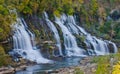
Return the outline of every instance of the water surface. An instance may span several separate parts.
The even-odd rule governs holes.
[[[80,57],[72,57],[68,58],[63,58],[60,60],[59,61],[55,61],[55,63],[51,64],[41,64],[27,67],[26,70],[16,72],[15,74],[44,74],[46,70],[47,71],[51,71],[57,69],[66,67],[75,66],[79,65],[81,63],[79,63],[82,58]]]

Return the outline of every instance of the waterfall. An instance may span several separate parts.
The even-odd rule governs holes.
[[[59,53],[62,57],[63,54],[62,53],[61,46],[60,37],[56,27],[54,25],[48,18],[48,16],[46,12],[44,12],[45,19],[47,24],[50,29],[54,34],[54,37],[56,41],[56,46],[57,46],[59,50]]]
[[[18,18],[17,21],[13,26],[13,33],[14,31],[13,40],[13,52],[16,54],[18,54],[25,59],[27,59],[31,61],[33,61],[39,63],[49,63],[50,61],[50,60],[43,58],[39,50],[40,49],[35,49],[36,47],[35,46],[35,42],[34,41],[35,35],[31,32],[30,31],[29,29],[28,31],[28,27],[24,20],[25,19],[22,19]]]
[[[114,49],[114,53],[117,53],[118,49],[117,51],[117,46],[115,45],[116,44],[110,41],[107,42],[111,44],[112,44]]]
[[[64,44],[67,56],[85,56],[84,53],[85,52],[81,47],[80,49],[77,45],[76,39],[68,29],[64,24],[64,22],[66,18],[64,16],[60,18],[55,17],[55,22],[58,24],[62,31],[64,39]],[[64,19],[61,19],[62,18]]]
[[[93,46],[93,50],[92,48],[90,49],[86,49],[89,50],[91,51],[87,53],[90,53],[92,50],[92,54],[88,54],[91,55],[95,55],[93,54],[98,55],[102,55],[109,54],[109,50],[107,42],[101,39],[99,39],[94,36],[92,36],[88,33],[81,27],[77,25],[73,16],[67,16],[64,14],[63,13],[61,20],[65,20],[63,21],[65,24],[65,25],[72,34],[77,34],[78,35],[85,36],[86,41],[85,39],[84,43],[86,43],[87,47],[90,47],[91,44]],[[117,48],[115,44],[112,42],[108,42],[112,44],[114,48],[114,52],[116,53],[117,52]]]
[[[115,44],[113,42],[106,40],[100,39],[94,36],[93,36],[84,30],[85,29],[81,27],[77,24],[76,23],[75,18],[72,16],[68,16],[64,14],[60,17],[61,18],[55,17],[55,22],[59,27],[62,32],[63,36],[65,52],[65,55],[70,56],[79,56],[96,55],[105,55],[111,53],[111,50],[114,54],[115,53],[117,52],[117,48]],[[47,63],[51,62],[51,61],[45,58],[43,58],[41,54],[39,49],[36,48],[35,35],[29,30],[27,25],[23,18],[17,18],[16,24],[15,22],[13,25],[13,51],[11,51],[15,54],[18,54],[25,59],[39,63]],[[60,36],[58,31],[55,25],[50,21],[48,16],[46,12],[44,12],[44,14],[45,18],[44,18],[47,25],[53,33],[54,38],[56,41],[56,46],[57,46],[59,51],[59,55],[63,56],[63,54],[60,40]],[[78,47],[77,41],[77,37],[76,39],[75,35],[80,36],[84,36],[85,38],[85,40],[83,41],[86,45],[85,49],[79,46]],[[111,47],[109,46],[112,46],[112,49],[110,49]]]

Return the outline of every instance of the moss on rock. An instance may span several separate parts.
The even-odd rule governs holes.
[[[12,60],[10,56],[6,54],[5,53],[4,49],[0,44],[0,67],[3,66],[4,66],[8,65],[12,63]]]

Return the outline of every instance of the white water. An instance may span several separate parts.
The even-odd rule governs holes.
[[[62,56],[63,54],[62,53],[61,46],[60,37],[56,27],[54,25],[48,18],[48,16],[46,12],[44,12],[45,19],[48,26],[54,34],[54,37],[56,41],[56,46],[57,46],[59,50],[59,54]]]
[[[61,29],[63,33],[64,40],[64,44],[67,56],[84,56],[84,50],[78,47],[77,45],[76,38],[72,35],[68,29],[64,24],[64,22],[66,19],[64,16],[60,18],[64,18],[62,19],[55,17],[55,21],[59,26]]]
[[[67,28],[68,28],[71,33],[79,35],[84,35],[86,39],[84,42],[86,43],[87,47],[91,47],[90,46],[91,43],[94,49],[86,49],[91,51],[96,53],[92,53],[93,56],[93,54],[100,55],[110,54],[109,53],[109,49],[107,43],[104,41],[95,37],[96,36],[92,36],[88,33],[81,27],[77,25],[73,16],[67,16],[64,14],[63,14],[61,19],[64,20],[65,17],[67,19],[63,22],[68,22],[65,24]],[[115,44],[112,42],[108,42],[111,43],[113,45],[114,49],[113,49],[115,53],[117,52],[117,48]]]
[[[107,41],[112,44],[114,49],[114,53],[117,53],[118,50],[115,44],[116,43],[114,43],[110,41]]]
[[[39,63],[49,63],[50,61],[50,60],[43,58],[41,54],[39,49],[34,50],[35,45],[34,44],[34,35],[26,28],[28,28],[24,20],[19,18],[18,18],[16,23],[14,25],[14,29],[13,27],[14,31],[13,40],[13,45],[14,47],[13,52],[17,53],[22,56],[22,57],[31,61],[33,61]]]
[[[89,55],[105,55],[110,53],[109,48],[109,44],[111,44],[113,48],[113,53],[115,53],[117,52],[117,48],[115,44],[113,42],[105,40],[99,39],[97,37],[93,36],[85,31],[83,28],[76,24],[75,20],[73,16],[66,16],[64,13],[60,18],[56,17],[55,18],[55,22],[60,28],[62,32],[64,41],[65,52],[67,56],[84,56],[88,54]],[[16,23],[13,26],[13,33],[14,31],[13,40],[13,52],[14,52],[20,55],[24,58],[29,60],[32,61],[39,63],[47,63],[51,62],[50,60],[43,58],[40,52],[40,50],[36,48],[35,40],[35,36],[29,29],[28,31],[28,27],[26,23],[23,19],[18,18]],[[59,50],[59,54],[63,56],[62,48],[61,46],[60,37],[56,27],[55,26],[49,19],[46,13],[44,13],[45,18],[46,22],[46,23],[50,29],[53,33],[54,37],[56,41],[56,46],[57,46]],[[75,34],[86,37],[84,42],[87,46],[87,50],[80,47],[78,47],[77,42],[77,38],[74,36]]]

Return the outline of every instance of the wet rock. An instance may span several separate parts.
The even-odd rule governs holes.
[[[10,67],[12,68],[7,67],[3,67],[1,68],[0,69],[0,74],[13,74],[14,72],[14,68]]]
[[[89,58],[83,58],[80,62],[80,64],[85,65],[91,61],[92,57],[87,57]]]
[[[44,73],[49,74],[55,74],[59,72],[56,70],[48,70]]]
[[[26,69],[27,65],[23,64],[24,65],[21,65],[15,68],[10,66],[6,67],[1,67],[0,70],[0,74],[13,74],[17,71],[24,70]]]
[[[92,59],[92,57],[85,58],[80,61],[80,65],[77,66],[67,67],[66,68],[61,68],[54,71],[58,71],[56,73],[50,73],[50,74],[76,74],[76,71],[77,73],[80,72],[85,74],[94,74],[97,68],[97,64],[96,63],[91,63],[91,59]],[[77,71],[79,71],[77,72]],[[48,74],[49,74],[49,73]]]
[[[15,71],[25,70],[27,66],[28,65],[22,65],[16,68],[15,67]]]
[[[109,43],[108,48],[109,48],[109,52],[112,53],[114,52],[114,49],[113,44]]]
[[[54,44],[54,42],[52,41],[45,41],[41,43],[45,44]]]

